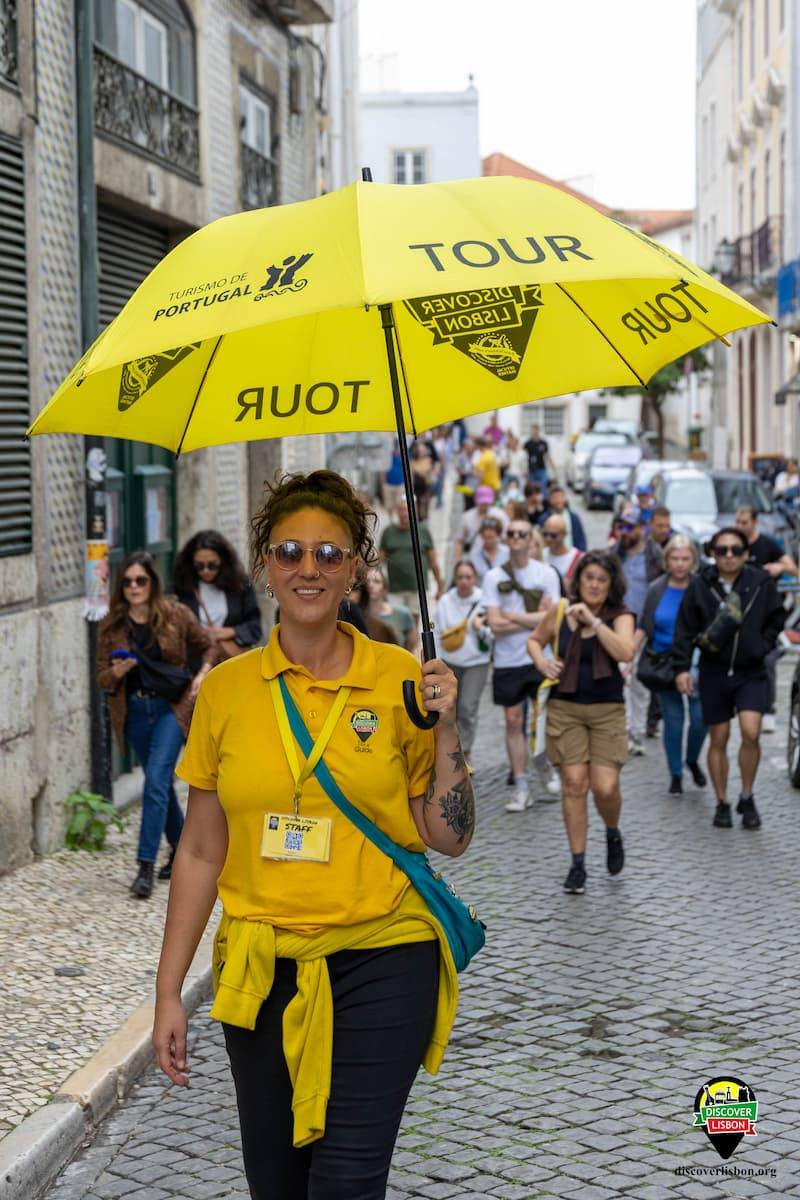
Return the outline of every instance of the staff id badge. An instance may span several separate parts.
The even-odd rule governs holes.
[[[297,815],[265,813],[260,854],[267,859],[286,861],[302,861],[327,863],[330,859],[331,818],[316,818]]]

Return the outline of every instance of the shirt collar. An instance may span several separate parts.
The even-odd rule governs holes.
[[[353,640],[353,655],[351,663],[344,676],[335,681],[315,680],[315,685],[333,690],[341,686],[371,689],[375,687],[377,680],[377,665],[374,646],[371,640],[347,622],[337,621],[338,628]],[[286,671],[292,671],[309,678],[313,678],[305,666],[291,662],[282,650],[279,639],[279,625],[274,625],[269,640],[261,651],[261,672],[263,677],[268,680],[276,677]]]

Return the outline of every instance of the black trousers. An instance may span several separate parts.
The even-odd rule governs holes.
[[[277,959],[273,989],[261,1008],[254,1031],[223,1025],[237,1095],[245,1169],[252,1200],[383,1200],[392,1154],[406,1101],[432,1032],[438,992],[439,943],[431,941],[365,951],[342,951],[328,957],[334,1012],[332,1079],[324,1137],[307,1147],[293,1148],[292,1088],[282,1048],[282,1015],[297,989],[295,960]]]

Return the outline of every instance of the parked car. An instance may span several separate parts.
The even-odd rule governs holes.
[[[614,511],[620,511],[624,504],[628,501],[636,504],[636,487],[643,485],[652,485],[654,477],[658,474],[687,465],[684,460],[662,460],[643,457],[632,470],[623,492],[619,493],[614,503]]]
[[[624,491],[632,471],[642,458],[642,448],[636,445],[625,445],[621,446],[599,446],[592,452],[586,472],[584,495],[587,510],[600,506],[613,508],[616,495]]]
[[[722,526],[735,524],[735,512],[741,504],[752,504],[756,511],[761,531],[778,540],[788,552],[795,554],[797,547],[797,531],[784,506],[776,506],[769,488],[751,472],[740,470],[707,470],[688,466],[661,472],[654,477],[653,484],[656,502],[665,505],[672,513],[672,524],[676,531],[687,533],[701,546]]]
[[[643,430],[640,422],[632,418],[606,418],[599,418],[593,423],[591,433],[622,433],[627,435],[631,441],[637,441],[642,435]]]
[[[587,465],[592,452],[600,446],[617,446],[634,445],[633,439],[627,434],[618,432],[596,433],[592,431],[580,433],[571,448],[571,452],[566,465],[566,476],[568,484],[577,492],[582,491],[585,483]]]

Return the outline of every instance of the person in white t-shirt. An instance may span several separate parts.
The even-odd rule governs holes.
[[[581,551],[566,544],[566,522],[561,515],[554,513],[546,519],[543,525],[542,532],[545,542],[544,561],[556,569],[560,576],[566,589],[577,564],[582,556]]]
[[[561,594],[560,580],[554,568],[528,558],[532,526],[526,518],[514,518],[509,524],[506,536],[510,554],[508,562],[489,571],[482,582],[490,629],[495,637],[493,688],[493,702],[504,708],[508,757],[514,779],[515,795],[506,807],[506,811],[521,812],[530,804],[527,774],[528,752],[524,729],[524,702],[534,698],[542,677],[533,665],[526,645],[528,637]]]
[[[475,507],[464,512],[461,519],[454,549],[454,558],[458,560],[469,551],[478,534],[482,522],[488,517],[498,520],[505,534],[508,523],[508,518],[503,509],[494,505],[495,494],[492,488],[487,486],[481,486],[476,489],[475,496]]]

